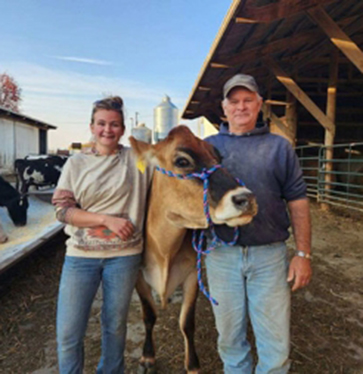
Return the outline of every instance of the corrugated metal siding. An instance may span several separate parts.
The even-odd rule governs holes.
[[[23,158],[29,154],[39,154],[39,129],[25,125],[20,123],[16,123],[15,131],[16,133],[16,158]]]
[[[0,118],[0,168],[12,170],[16,158],[23,158],[29,154],[39,154],[39,129],[37,128],[25,125],[25,124],[2,118]]]
[[[12,169],[13,166],[15,153],[14,148],[14,125],[13,121],[5,120],[7,119],[0,118],[0,167],[7,169]]]

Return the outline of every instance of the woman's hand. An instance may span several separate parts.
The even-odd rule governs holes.
[[[134,231],[134,226],[129,220],[122,218],[110,216],[106,216],[104,221],[104,225],[110,230],[120,237],[123,241],[128,239],[133,235]]]

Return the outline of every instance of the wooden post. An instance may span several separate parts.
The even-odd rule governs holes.
[[[265,103],[265,105],[263,108],[263,121],[266,121],[270,119],[271,109],[271,105],[267,103]],[[269,77],[267,81],[267,100],[270,100],[272,95],[272,78],[270,74]],[[270,128],[271,126],[273,124],[270,124]]]
[[[291,138],[292,144],[295,148],[296,143],[297,123],[297,112],[296,99],[294,95],[293,95],[288,89],[286,95],[286,100],[289,104],[286,106],[285,111],[285,115],[287,124],[291,132]]]
[[[331,55],[330,65],[329,72],[329,80],[327,92],[327,101],[326,114],[329,119],[335,124],[336,111],[337,81],[338,81],[339,55],[339,50],[335,47]],[[325,156],[327,160],[333,159],[334,153],[334,149],[332,146],[334,145],[335,131],[336,129],[334,124],[333,130],[325,129],[325,138],[326,154]],[[324,193],[326,197],[329,197],[329,193],[331,188],[332,174],[329,173],[333,171],[333,164],[331,161],[327,161],[325,165],[325,171],[327,172],[325,175],[325,180]],[[324,210],[329,210],[329,205],[323,202],[320,207]]]

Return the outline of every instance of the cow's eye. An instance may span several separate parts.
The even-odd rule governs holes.
[[[179,168],[185,168],[190,167],[192,166],[190,161],[187,158],[183,157],[178,157],[175,161],[175,166]]]

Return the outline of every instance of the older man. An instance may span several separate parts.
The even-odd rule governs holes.
[[[292,292],[309,284],[312,272],[310,263],[311,237],[309,205],[306,195],[306,188],[295,152],[286,139],[277,135],[271,134],[266,124],[256,122],[262,105],[257,84],[252,76],[237,74],[224,84],[222,106],[228,123],[222,123],[219,134],[205,139],[218,149],[222,157],[222,164],[234,175],[244,181],[256,196],[260,211],[250,224],[240,228],[239,238],[235,246],[220,246],[207,256],[206,261],[208,279],[211,295],[218,300],[219,305],[213,307],[219,334],[218,347],[226,374],[250,374],[254,370],[249,343],[246,338],[248,319],[251,323],[255,337],[258,357],[255,373],[287,373],[289,369],[290,319],[290,288],[288,282],[292,282]],[[289,235],[290,222],[288,212],[289,212],[296,245],[295,255],[289,265],[285,242]],[[216,231],[222,239],[231,240],[231,229],[220,225]]]

